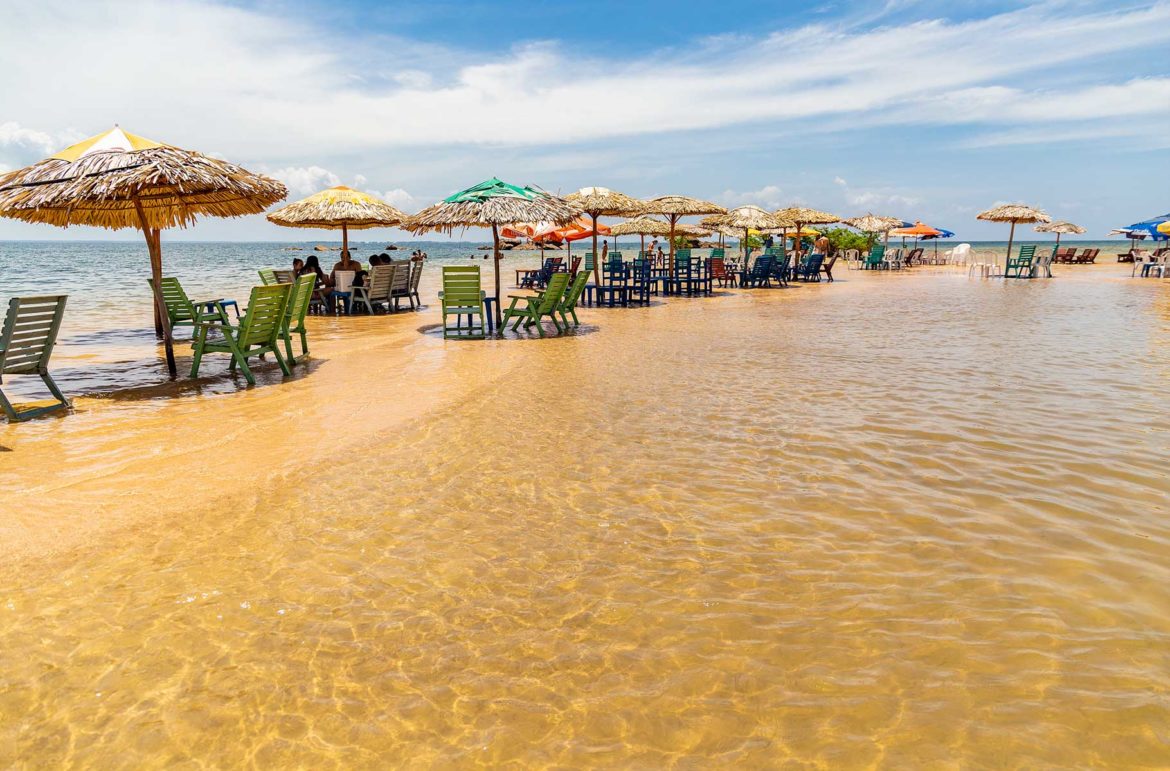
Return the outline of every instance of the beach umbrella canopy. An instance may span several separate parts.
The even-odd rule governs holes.
[[[453,194],[416,214],[405,222],[403,227],[416,234],[430,231],[451,233],[455,228],[478,227],[490,227],[493,235],[494,277],[496,302],[495,309],[497,328],[502,321],[499,263],[501,259],[499,228],[514,223],[547,221],[556,225],[569,224],[583,213],[579,208],[566,200],[534,187],[511,185],[494,177],[479,184]]]
[[[1041,224],[1034,227],[1035,232],[1048,232],[1056,234],[1056,247],[1059,247],[1061,234],[1082,234],[1086,232],[1084,228],[1071,222],[1063,221]]]
[[[899,218],[881,216],[869,213],[859,217],[843,220],[843,224],[865,233],[884,234],[896,228],[907,227],[908,223]]]
[[[297,202],[289,204],[267,215],[267,219],[275,224],[287,227],[330,229],[341,229],[343,237],[343,250],[348,251],[348,230],[396,226],[406,221],[408,216],[393,206],[369,194],[339,185],[323,190]]]
[[[778,216],[793,223],[796,231],[801,231],[804,225],[830,224],[842,221],[839,216],[827,212],[806,207],[793,206],[773,212]],[[784,245],[787,250],[787,238]]]
[[[1170,236],[1170,221],[1162,223],[1158,225],[1156,229],[1158,233],[1165,235]]]
[[[611,234],[611,229],[603,224],[597,224],[595,229],[592,222],[584,217],[580,217],[567,225],[547,227],[534,232],[532,238],[534,242],[548,242],[552,243],[571,242],[593,237],[597,235],[607,235]]]
[[[600,256],[597,245],[597,220],[599,216],[614,216],[625,217],[636,216],[642,213],[642,202],[624,194],[602,187],[585,187],[565,197],[593,219],[593,232],[594,275],[595,281],[600,286]]]
[[[977,215],[977,219],[986,221],[1001,222],[1011,222],[1011,228],[1008,242],[1007,255],[1010,260],[1011,249],[1014,238],[1014,230],[1017,223],[1050,223],[1051,219],[1049,215],[1040,209],[1022,204],[1006,204],[983,212]]]
[[[283,199],[288,191],[282,183],[225,161],[134,135],[116,127],[69,147],[48,159],[0,177],[0,216],[61,226],[87,225],[111,229],[136,228],[143,232],[149,251],[155,298],[156,332],[163,337],[168,368],[173,377],[176,372],[170,323],[159,289],[162,275],[161,229],[188,226],[200,216],[235,217],[262,213],[267,207]]]
[[[896,228],[889,231],[890,235],[897,237],[932,238],[936,238],[942,235],[943,231],[924,224],[920,221],[916,221],[913,226]]]
[[[753,232],[758,232],[783,228],[787,225],[787,221],[755,205],[746,205],[732,209],[723,215],[717,215],[703,219],[703,223],[718,228],[726,228],[734,231],[737,237],[742,230],[742,239],[741,246],[744,252],[745,266],[749,255],[748,242],[748,236]]]
[[[1160,240],[1164,240],[1168,234],[1166,230],[1162,230],[1160,226],[1170,221],[1170,213],[1133,224],[1122,229],[1134,233],[1144,233],[1153,238]]]
[[[667,222],[650,217],[638,217],[614,226],[609,229],[615,238],[615,247],[617,237],[623,235],[639,235],[641,239],[641,252],[645,254],[645,236],[649,235],[656,236],[667,236],[670,232],[670,226]]]
[[[669,247],[670,251],[669,269],[673,279],[674,271],[674,237],[678,222],[681,217],[727,213],[725,208],[711,202],[680,195],[669,195],[657,197],[646,202],[643,207],[643,214],[657,214],[666,216],[670,226],[669,239],[670,243]]]

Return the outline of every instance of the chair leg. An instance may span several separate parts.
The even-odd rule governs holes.
[[[193,360],[190,375],[191,378],[197,378],[200,366],[207,333],[207,327],[201,326],[198,330],[193,350]]]
[[[273,346],[273,354],[277,361],[282,371],[285,376],[291,376],[292,374],[290,363],[292,362],[291,355],[287,362],[281,354],[279,350],[279,343]]]

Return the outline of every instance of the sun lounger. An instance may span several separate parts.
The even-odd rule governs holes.
[[[917,264],[923,264],[923,260],[922,258],[924,250],[919,247],[911,250],[907,255],[903,263],[908,267]]]
[[[437,294],[441,302],[443,321],[443,334],[445,339],[456,338],[481,339],[485,338],[485,324],[484,301],[487,293],[481,289],[480,266],[443,266],[443,289]],[[451,315],[456,316],[456,326],[452,328],[446,319]],[[462,326],[462,319],[465,315],[469,319],[466,331]]]
[[[550,317],[559,334],[562,330],[555,316],[567,288],[569,277],[567,273],[558,272],[551,277],[545,290],[537,295],[510,295],[511,303],[505,313],[498,333],[502,335],[509,321],[514,318],[513,331],[516,331],[523,321],[525,328],[535,326],[539,336],[545,337],[541,319],[546,316]]]
[[[186,294],[177,278],[163,277],[161,281],[161,293],[167,312],[171,328],[182,326],[196,327],[201,321],[221,320],[227,323],[227,317],[220,299],[192,302]],[[149,285],[153,288],[153,279],[147,279]]]
[[[201,321],[198,325],[193,346],[194,354],[190,377],[197,378],[203,355],[212,352],[226,353],[231,356],[230,371],[240,368],[249,384],[254,385],[256,381],[246,361],[250,358],[272,353],[284,374],[291,375],[291,370],[278,348],[293,285],[279,283],[275,285],[253,287],[248,306],[238,326],[231,325],[225,318],[219,321]],[[220,332],[223,338],[209,339],[207,334],[214,329]]]
[[[312,299],[314,291],[315,278],[314,274],[307,274],[298,278],[292,286],[291,295],[286,307],[285,319],[280,336],[284,339],[288,365],[293,366],[308,355],[307,332],[305,325],[305,317]],[[302,352],[300,357],[294,357],[292,347],[292,335],[299,335],[300,339]]]
[[[1004,278],[1032,278],[1032,266],[1035,256],[1036,245],[1021,245],[1018,254],[1014,259],[1009,254],[1004,271]]]
[[[0,331],[0,385],[5,375],[36,375],[40,377],[56,401],[50,405],[21,410],[17,410],[0,387],[0,405],[11,422],[28,420],[34,417],[71,406],[49,373],[48,366],[64,313],[67,294],[12,298],[9,303],[2,331]]]
[[[557,308],[557,312],[561,317],[567,330],[569,326],[569,319],[571,315],[573,327],[579,326],[579,319],[574,311],[589,279],[589,273],[582,271],[575,275],[568,289],[565,293]]]
[[[1053,259],[1054,262],[1063,264],[1072,262],[1072,261],[1077,250],[1075,247],[1060,247],[1056,249]]]
[[[1094,263],[1099,253],[1100,249],[1085,249],[1074,261],[1079,264],[1090,264]]]

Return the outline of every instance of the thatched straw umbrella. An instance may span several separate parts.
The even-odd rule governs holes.
[[[288,227],[331,229],[341,229],[343,237],[343,251],[348,251],[348,230],[381,227],[391,227],[402,224],[408,219],[407,215],[391,205],[371,195],[343,186],[335,186],[319,192],[268,214],[267,219],[275,224]]]
[[[839,222],[841,217],[830,213],[805,207],[789,207],[773,213],[785,220],[791,221],[797,234],[797,248],[799,253],[801,233],[805,225],[828,224]],[[785,230],[784,249],[787,258],[787,234]]]
[[[1060,238],[1062,234],[1082,234],[1086,232],[1085,228],[1070,222],[1064,221],[1038,225],[1033,229],[1037,232],[1047,232],[1056,234],[1055,248],[1059,250],[1060,242]]]
[[[898,228],[906,226],[906,222],[900,218],[880,216],[868,213],[859,217],[843,220],[842,223],[857,230],[869,235],[871,248],[878,234],[882,234],[887,243],[889,231]]]
[[[761,231],[783,229],[789,224],[786,220],[768,212],[760,207],[752,205],[744,205],[731,210],[726,215],[718,215],[704,219],[704,224],[736,230],[736,236],[739,230],[743,231],[742,247],[744,251],[744,266],[746,271],[749,255],[748,242],[749,230],[756,230]]]
[[[597,220],[600,215],[626,217],[636,216],[642,213],[642,202],[624,194],[602,187],[584,187],[564,198],[575,205],[592,218],[593,230],[594,277],[596,283],[600,286],[600,255],[597,244]]]
[[[176,371],[169,317],[159,290],[162,273],[161,229],[177,226],[186,228],[199,216],[234,217],[260,213],[288,194],[284,184],[227,162],[133,135],[115,126],[112,130],[80,142],[47,159],[0,177],[0,216],[61,226],[88,225],[112,229],[135,228],[142,230],[148,247],[155,295],[156,333],[163,337],[168,368],[173,377]]]
[[[641,253],[645,253],[645,235],[660,236],[667,236],[670,232],[670,225],[664,221],[648,217],[639,217],[611,227],[611,233],[615,238],[615,251],[618,236],[635,234],[641,236]]]
[[[669,240],[670,244],[669,267],[671,279],[674,275],[674,256],[675,250],[674,237],[679,217],[727,213],[725,208],[713,203],[681,195],[668,195],[655,198],[647,202],[642,209],[644,214],[658,214],[667,216],[670,227]]]
[[[1014,239],[1014,230],[1017,223],[1051,223],[1051,218],[1042,210],[1022,204],[1010,204],[996,207],[978,214],[977,219],[986,221],[1001,222],[1011,222],[1007,252],[1007,258],[1010,259],[1011,250]]]
[[[563,199],[529,186],[521,187],[509,184],[494,177],[475,186],[456,193],[416,214],[404,223],[404,228],[414,233],[433,231],[451,233],[455,228],[478,227],[490,227],[492,231],[495,274],[494,279],[496,304],[495,311],[497,328],[502,322],[502,311],[500,305],[501,288],[499,266],[501,258],[499,228],[510,223],[546,221],[558,225],[568,224],[582,214],[580,208]]]

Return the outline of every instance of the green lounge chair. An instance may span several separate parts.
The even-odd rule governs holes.
[[[484,304],[485,292],[481,287],[480,266],[443,266],[443,290],[438,293],[442,308],[444,338],[484,339],[486,335]],[[447,320],[448,315],[456,316],[456,327],[451,327]],[[462,316],[468,316],[468,326],[465,332],[462,326]],[[478,316],[478,324],[473,320]]]
[[[515,317],[513,332],[517,330],[522,320],[526,328],[534,325],[540,337],[545,337],[540,321],[543,316],[550,317],[559,334],[562,330],[555,315],[568,284],[569,277],[567,273],[555,273],[550,278],[547,288],[538,295],[510,295],[511,303],[504,315],[498,334],[501,334],[511,318]],[[522,303],[522,307],[517,307]]]
[[[193,345],[194,355],[191,373],[192,378],[197,377],[203,355],[208,352],[228,353],[232,357],[229,369],[234,372],[238,364],[249,384],[254,385],[255,381],[246,359],[268,353],[273,354],[285,375],[291,375],[291,369],[279,352],[279,345],[287,308],[293,288],[292,284],[277,284],[270,286],[257,286],[252,289],[249,304],[239,325],[234,327],[224,318],[218,321],[203,321],[199,323]],[[223,339],[208,340],[208,333],[213,327],[223,334]]]
[[[557,311],[564,322],[565,329],[569,328],[569,320],[568,316],[572,316],[572,326],[579,326],[579,320],[575,312],[576,306],[590,277],[588,272],[580,271],[574,278],[559,305]]]
[[[197,302],[192,302],[186,294],[177,278],[163,277],[161,281],[161,292],[172,330],[178,326],[187,326],[194,327],[205,321],[229,321],[220,299]],[[147,280],[153,291],[153,278]]]
[[[0,384],[4,375],[38,374],[56,400],[52,405],[17,411],[0,388],[0,404],[10,421],[24,421],[46,413],[71,406],[48,372],[48,365],[64,313],[67,295],[52,295],[11,298],[0,338]]]
[[[274,269],[268,268],[258,270],[259,276],[263,285],[271,285],[277,283],[277,280]]]
[[[871,248],[862,266],[863,269],[876,270],[882,269],[886,266],[885,261],[885,245],[877,244]]]
[[[307,274],[298,278],[292,286],[290,297],[286,307],[285,319],[280,333],[284,341],[289,365],[293,366],[308,355],[309,351],[307,343],[307,330],[305,326],[305,317],[313,296],[316,278],[314,274]],[[292,347],[292,337],[295,333],[300,336],[302,354],[298,357],[294,357]]]
[[[1005,267],[1004,274],[1004,278],[1032,278],[1032,265],[1035,255],[1036,245],[1024,245],[1019,248],[1019,252],[1016,258],[1008,257]]]

